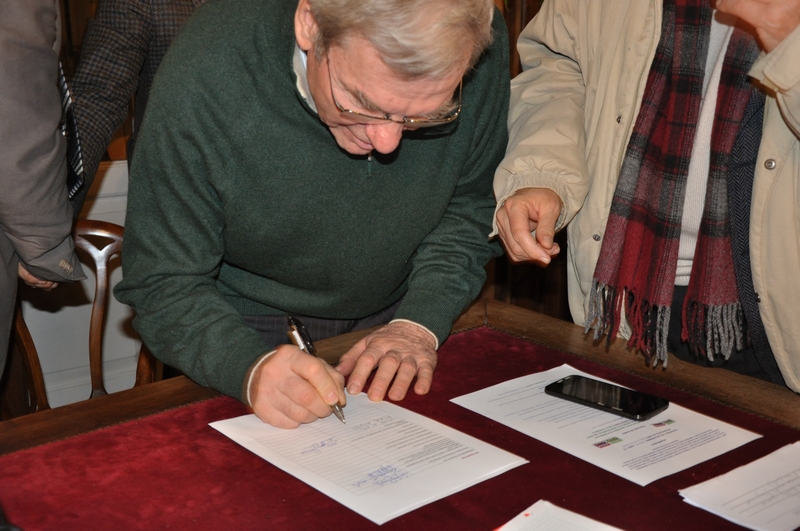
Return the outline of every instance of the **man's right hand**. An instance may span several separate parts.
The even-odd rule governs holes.
[[[264,422],[280,428],[295,428],[304,423],[309,423],[331,414],[333,404],[345,405],[346,401],[344,393],[344,377],[323,360],[310,355],[291,345],[281,345],[262,365],[258,367],[252,377],[250,396],[250,402],[254,413]]]
[[[554,191],[544,188],[525,188],[519,190],[506,200],[497,212],[497,221],[498,231],[509,258],[515,262],[531,261],[544,265],[549,264],[552,258],[560,252],[560,246],[554,242],[555,225],[560,215],[562,207],[561,199]],[[535,237],[531,234],[535,229]]]
[[[25,284],[33,288],[41,289],[45,291],[49,291],[59,286],[58,282],[49,281],[40,279],[29,272],[27,270],[20,261],[18,264],[18,275],[20,279],[22,279]]]

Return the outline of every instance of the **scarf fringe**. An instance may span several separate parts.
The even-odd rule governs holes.
[[[607,308],[615,296],[615,289],[602,283],[593,278],[592,287],[589,294],[589,307],[584,325],[584,333],[588,333],[592,329],[594,329],[593,340],[598,340],[603,334],[608,333],[614,316],[614,312],[609,312]],[[609,334],[609,343],[613,334]]]
[[[745,345],[745,325],[742,307],[740,302],[721,305],[703,305],[696,302],[687,304],[683,325],[682,339],[688,342],[693,353],[704,356],[710,361],[714,361],[715,357],[721,355],[727,361],[734,350],[738,351],[743,349]]]
[[[630,294],[628,290],[619,290],[594,279],[589,297],[589,307],[584,326],[585,333],[594,328],[593,339],[598,341],[605,333],[608,345],[617,336],[621,320],[626,317],[631,325],[632,333],[627,345],[644,353],[648,362],[655,366],[660,362],[667,368],[668,356],[667,341],[671,311],[670,306],[652,306],[646,302],[625,304]],[[654,315],[655,310],[655,327],[652,322]]]
[[[668,361],[668,337],[671,308],[667,306],[653,306],[644,301],[635,302],[635,297],[629,297],[629,291],[604,284],[594,279],[589,296],[589,306],[584,326],[585,334],[593,329],[593,340],[599,340],[604,334],[608,345],[617,336],[621,319],[626,318],[631,326],[631,337],[627,345],[644,353],[654,367],[661,361],[666,369]],[[681,337],[689,344],[691,352],[706,357],[713,362],[716,356],[723,356],[727,361],[734,351],[742,350],[745,345],[745,325],[742,307],[740,302],[721,305],[703,305],[696,302],[689,302],[684,309],[684,318]],[[652,321],[655,316],[655,327]]]

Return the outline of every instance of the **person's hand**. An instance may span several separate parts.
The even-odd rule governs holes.
[[[753,27],[764,50],[769,53],[776,47],[796,28],[800,25],[800,0],[716,0],[715,6],[717,10],[737,17]]]
[[[559,245],[554,242],[555,226],[562,209],[561,199],[554,191],[544,188],[525,188],[519,190],[506,200],[497,212],[497,223],[499,235],[509,258],[514,262],[531,261],[546,265],[561,251]],[[531,234],[535,229],[535,237]]]
[[[368,391],[369,400],[380,401],[387,395],[392,401],[398,401],[404,398],[412,381],[416,378],[414,393],[422,395],[430,390],[434,370],[437,364],[436,341],[426,330],[415,324],[400,321],[390,323],[364,338],[343,355],[336,367],[337,371],[349,376],[347,389],[350,394],[356,394],[362,391],[371,372],[378,367]]]
[[[33,288],[41,289],[46,291],[50,291],[58,286],[58,282],[49,281],[40,279],[29,272],[27,270],[20,262],[18,265],[18,275],[23,281],[27,285]]]
[[[291,345],[281,345],[256,371],[252,376],[251,390],[249,399],[254,413],[264,422],[280,428],[295,428],[304,423],[309,423],[332,413],[332,405],[338,403],[344,407],[346,400],[343,388],[345,378],[323,360],[310,355]]]

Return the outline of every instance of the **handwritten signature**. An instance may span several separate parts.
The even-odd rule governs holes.
[[[352,484],[356,487],[361,487],[368,484],[376,486],[382,486],[388,484],[395,483],[406,477],[408,473],[397,470],[394,466],[389,465],[385,465],[370,473],[364,478]]]
[[[314,453],[318,454],[322,452],[325,448],[336,446],[338,442],[336,438],[331,437],[322,441],[315,443],[311,446],[302,450],[300,455],[305,455]]]
[[[364,431],[377,426],[381,426],[394,421],[398,419],[391,415],[385,415],[380,417],[372,419],[368,421],[358,425],[353,426],[353,431]]]

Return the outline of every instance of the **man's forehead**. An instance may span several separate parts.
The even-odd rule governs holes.
[[[339,89],[345,91],[357,103],[367,108],[379,110],[377,104],[369,95],[375,93],[376,89],[393,88],[403,83],[401,76],[391,70],[381,58],[376,48],[363,38],[351,38],[346,40],[344,45],[333,45],[328,51],[328,66],[335,83]]]
[[[379,50],[366,38],[357,34],[350,33],[343,36],[330,46],[327,51],[328,59],[336,61],[336,71],[366,69],[379,71],[401,78],[401,76],[393,71],[381,57]]]

